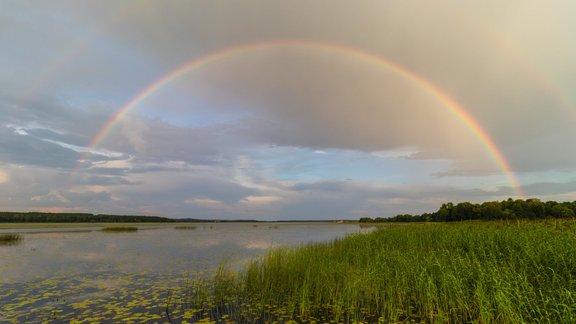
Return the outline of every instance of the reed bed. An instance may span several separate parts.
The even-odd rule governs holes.
[[[279,321],[316,322],[363,322],[367,323],[408,321],[468,323],[576,322],[576,223],[573,219],[539,222],[472,222],[441,224],[417,224],[385,227],[368,234],[359,234],[325,243],[304,245],[296,248],[282,248],[271,250],[266,256],[251,262],[239,272],[234,272],[223,265],[212,278],[194,281],[188,288],[188,297],[185,301],[186,318],[193,321],[208,320],[223,322],[230,320],[238,323]]]
[[[174,229],[181,230],[194,230],[198,227],[194,226],[175,226]]]
[[[102,228],[102,231],[107,232],[134,232],[138,231],[138,228],[137,227],[129,226],[115,226],[111,227],[106,227]]]
[[[24,237],[20,234],[16,233],[4,233],[0,234],[0,245],[13,245],[19,243],[23,238]]]

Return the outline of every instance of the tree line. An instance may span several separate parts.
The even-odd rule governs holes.
[[[123,215],[94,214],[88,213],[55,213],[33,212],[0,212],[0,223],[100,223],[98,222],[115,223],[120,222],[125,223],[148,222],[159,222],[157,223],[176,222],[178,220],[157,216],[145,216]]]
[[[509,197],[507,200],[478,203],[463,202],[455,204],[450,202],[444,204],[435,212],[418,215],[404,214],[397,215],[393,217],[380,217],[374,218],[366,217],[360,218],[360,222],[368,223],[373,222],[448,222],[470,220],[504,220],[527,219],[562,218],[571,218],[576,216],[576,201],[572,202],[562,202],[548,201],[544,202],[538,199],[525,199],[527,200],[518,199],[514,200]]]

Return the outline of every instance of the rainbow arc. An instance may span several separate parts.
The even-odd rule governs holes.
[[[489,135],[471,115],[455,100],[439,87],[428,80],[404,67],[376,54],[340,45],[325,43],[298,41],[276,41],[269,42],[249,44],[222,49],[193,59],[171,71],[147,86],[123,106],[115,112],[91,140],[88,151],[82,159],[86,159],[87,155],[101,143],[113,128],[124,116],[163,88],[186,74],[206,65],[241,54],[265,49],[278,48],[299,48],[329,51],[346,54],[353,58],[362,59],[376,64],[387,71],[395,74],[410,82],[435,98],[452,114],[461,121],[478,140],[497,165],[506,175],[515,192],[516,196],[520,198],[524,197],[520,183],[501,151]]]

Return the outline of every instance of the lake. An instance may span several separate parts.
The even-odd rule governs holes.
[[[0,245],[0,322],[68,322],[78,320],[109,322],[124,321],[145,322],[167,322],[169,314],[173,322],[181,322],[186,292],[186,282],[205,276],[225,262],[233,267],[239,267],[247,260],[263,255],[270,248],[330,240],[353,233],[370,231],[355,224],[317,223],[202,223],[188,225],[195,229],[176,229],[174,225],[140,226],[137,232],[104,232],[96,227],[76,228],[18,229],[0,230],[0,232],[22,232],[23,240],[13,245]]]

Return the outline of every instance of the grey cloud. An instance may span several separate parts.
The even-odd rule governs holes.
[[[113,111],[110,106],[98,104],[86,106],[76,106],[62,101],[51,96],[43,96],[28,98],[18,98],[18,95],[10,94],[5,94],[0,92],[0,111],[5,117],[2,124],[12,124],[23,127],[42,137],[42,135],[47,135],[52,139],[80,146],[87,146],[91,138],[105,123]]]
[[[536,196],[534,197],[543,196],[551,196],[569,193],[576,193],[576,180],[572,179],[566,182],[539,182],[530,184],[523,187],[525,193],[529,196]]]
[[[35,128],[28,128],[24,130],[32,136],[40,139],[69,144],[76,146],[82,146],[86,144],[86,139],[84,136],[80,136],[76,134],[65,134],[59,133],[49,129]]]
[[[10,163],[22,165],[36,165],[53,167],[67,169],[73,168],[80,154],[70,149],[64,148],[58,145],[27,135],[23,135],[15,134],[14,131],[5,127],[0,127],[0,159],[5,163]]]
[[[192,163],[202,163],[212,162],[214,157],[218,155],[220,150],[225,150],[226,144],[219,135],[220,129],[196,129],[171,125],[160,121],[145,119],[139,119],[135,121],[126,120],[119,124],[114,131],[117,133],[109,135],[109,140],[102,145],[108,144],[112,149],[117,149],[127,152],[136,154],[151,161],[174,160],[181,160],[188,161]],[[130,133],[135,122],[142,124],[142,131],[135,134]]]
[[[320,181],[318,182],[297,184],[291,188],[297,192],[309,193],[312,197],[316,193],[324,193],[332,195],[356,196],[368,199],[376,198],[387,199],[391,199],[398,198],[414,200],[421,199],[428,199],[439,196],[452,197],[474,197],[479,198],[483,197],[512,195],[514,193],[512,189],[507,187],[501,187],[496,191],[490,191],[478,189],[467,189],[444,186],[418,185],[392,186],[385,186],[374,184],[357,182],[331,181]]]
[[[178,174],[163,172],[136,175],[128,179],[132,181],[138,181],[142,183],[136,188],[128,188],[124,190],[117,189],[116,192],[135,201],[144,203],[153,201],[175,202],[181,203],[186,200],[197,198],[206,198],[231,203],[236,202],[248,196],[259,193],[255,189],[244,186],[224,176],[207,173],[182,172]]]
[[[89,109],[85,107],[75,107],[61,102],[50,97],[35,98],[25,101],[20,100],[11,96],[3,96],[0,106],[0,112],[6,117],[0,127],[2,134],[0,151],[4,153],[1,158],[5,162],[42,165],[72,169],[77,166],[87,166],[98,162],[122,159],[127,159],[126,155],[120,153],[109,155],[93,153],[83,154],[90,160],[90,164],[78,164],[78,159],[82,156],[79,150],[85,150],[92,138],[105,123],[109,117],[106,113],[111,113],[108,106],[94,106]]]
[[[63,196],[70,201],[75,204],[79,203],[83,204],[97,202],[106,202],[111,200],[111,194],[107,192],[98,192],[88,191],[86,192],[66,192]]]
[[[81,174],[75,175],[72,181],[74,185],[103,186],[107,186],[130,185],[137,185],[137,183],[132,182],[121,176],[123,173],[118,173],[120,174],[102,176],[102,175]]]
[[[115,168],[95,167],[91,167],[90,169],[86,170],[82,170],[81,172],[88,174],[94,174],[104,176],[115,176],[117,177],[122,176],[126,176],[129,172],[130,171],[126,168]]]
[[[62,206],[61,201],[56,200],[54,194],[60,190],[65,188],[69,175],[61,171],[50,168],[30,166],[24,167],[2,164],[0,164],[0,169],[8,174],[8,182],[0,184],[0,203],[4,209],[13,210],[28,210],[41,207],[47,207]]]

